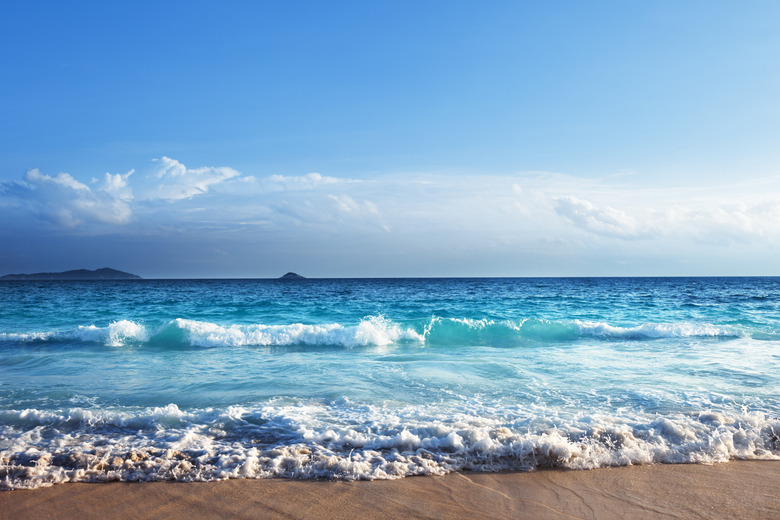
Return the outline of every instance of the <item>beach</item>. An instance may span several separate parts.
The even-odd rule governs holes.
[[[765,519],[780,517],[780,463],[773,461],[733,461],[725,464],[647,465],[579,471],[565,470],[490,473],[458,472],[438,477],[410,477],[396,480],[344,481],[272,479],[243,479],[198,483],[164,482],[129,483],[65,484],[31,490],[14,490],[0,493],[0,519],[50,519],[237,518],[339,519],[356,518],[472,519],[477,518],[594,519],[654,518]]]
[[[0,35],[7,56],[0,74],[0,299],[0,519],[590,519],[780,519],[780,141],[777,57],[780,53],[780,2],[336,2],[145,3],[14,2]]]

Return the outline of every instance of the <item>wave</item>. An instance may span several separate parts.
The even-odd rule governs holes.
[[[608,340],[650,340],[662,338],[732,338],[748,336],[758,340],[776,340],[779,335],[773,332],[739,329],[703,323],[647,323],[629,327],[612,325],[599,321],[530,319],[516,320],[502,320],[434,317],[401,324],[382,316],[368,316],[355,324],[326,323],[322,324],[223,324],[179,318],[154,326],[128,320],[115,321],[104,327],[89,325],[66,330],[36,332],[0,333],[0,341],[21,343],[74,341],[94,343],[115,347],[131,344],[179,345],[201,347],[256,346],[321,346],[325,345],[346,347],[379,346],[405,342],[432,345],[473,343],[482,344],[515,344],[519,341],[552,342],[574,341],[585,338]]]
[[[94,325],[84,326],[79,326],[75,329],[39,332],[5,333],[0,333],[0,341],[27,342],[57,342],[71,340],[87,342],[102,343],[108,346],[122,346],[128,342],[139,341],[147,341],[151,335],[142,324],[127,320],[118,320],[105,327],[98,327]]]
[[[679,337],[737,337],[741,335],[735,330],[708,324],[678,323],[643,324],[635,327],[617,327],[598,322],[582,322],[575,319],[575,324],[579,332],[584,335],[631,339],[645,339]]]
[[[284,325],[239,325],[221,326],[213,323],[182,319],[175,319],[173,325],[182,330],[190,344],[198,346],[231,346],[254,345],[260,346],[279,345],[338,345],[349,347],[372,345],[385,345],[404,340],[423,341],[424,337],[410,328],[404,328],[381,316],[370,316],[354,326],[344,326],[337,323],[317,325],[298,324]]]
[[[730,338],[741,337],[743,333],[735,329],[708,324],[682,323],[649,323],[631,327],[614,326],[604,322],[573,320],[551,320],[534,318],[515,321],[511,320],[465,319],[446,319],[434,317],[425,327],[424,334],[426,341],[431,342],[448,341],[456,339],[486,339],[500,342],[501,340],[572,341],[584,338],[594,338],[606,340],[649,340],[663,338],[697,337],[710,338]]]
[[[415,475],[439,475],[458,470],[491,471],[557,467],[575,469],[658,463],[711,463],[739,459],[780,459],[780,419],[758,411],[730,413],[709,410],[666,416],[619,417],[600,415],[567,419],[547,418],[507,420],[459,413],[447,415],[420,408],[393,410],[343,401],[326,404],[266,405],[256,409],[238,407],[185,411],[172,404],[165,407],[130,410],[97,410],[75,409],[60,411],[21,410],[0,412],[0,489],[32,488],[65,482],[180,480],[187,481],[281,477],[297,478],[392,479]]]
[[[121,346],[134,343],[175,344],[203,347],[236,346],[333,345],[352,347],[372,345],[385,345],[401,341],[423,342],[425,337],[411,328],[405,328],[381,316],[368,316],[355,325],[327,324],[309,324],[269,325],[263,324],[243,325],[239,324],[223,325],[209,322],[178,318],[157,327],[149,327],[144,324],[127,320],[115,321],[105,327],[98,327],[94,325],[82,326],[69,330],[41,332],[0,333],[0,341],[21,342],[50,342],[77,341],[103,344],[107,346]]]

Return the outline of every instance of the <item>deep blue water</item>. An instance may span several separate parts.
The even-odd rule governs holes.
[[[737,458],[780,458],[780,390],[776,368],[780,359],[780,278],[597,278],[593,279],[169,280],[105,282],[0,282],[0,487],[17,488],[80,480],[205,480],[238,477],[390,478],[465,469],[490,471],[555,466],[575,468],[662,462],[706,463]]]

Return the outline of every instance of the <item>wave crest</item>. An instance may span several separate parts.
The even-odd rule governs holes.
[[[385,345],[400,341],[424,341],[424,337],[409,327],[405,329],[382,316],[369,316],[354,326],[344,326],[338,323],[315,325],[306,324],[276,325],[233,325],[225,326],[212,323],[183,319],[175,319],[173,325],[182,330],[189,343],[195,346],[242,346],[246,345],[263,346],[304,345],[334,345],[350,347],[373,345]]]
[[[604,322],[573,320],[552,320],[532,318],[517,321],[505,320],[446,318],[433,317],[425,326],[423,334],[427,342],[434,343],[469,340],[473,341],[510,342],[519,340],[550,341],[573,341],[583,338],[598,338],[606,340],[648,340],[664,338],[696,337],[715,338],[739,337],[740,333],[734,330],[709,324],[679,323],[648,323],[630,327],[614,326]]]
[[[582,338],[594,338],[606,340],[651,340],[663,338],[699,337],[704,338],[731,338],[748,335],[760,341],[768,335],[762,331],[747,332],[706,323],[647,323],[634,326],[615,326],[604,322],[576,320],[552,320],[533,318],[518,320],[506,320],[433,317],[429,319],[400,324],[380,315],[366,317],[356,324],[325,323],[321,324],[221,324],[184,318],[178,318],[155,327],[129,320],[115,321],[104,327],[91,325],[63,331],[0,333],[0,341],[25,342],[76,341],[98,343],[114,347],[137,343],[148,343],[204,347],[239,346],[341,346],[345,347],[380,346],[403,342],[436,345],[459,345],[467,343],[510,345],[526,340],[543,343],[575,341]]]

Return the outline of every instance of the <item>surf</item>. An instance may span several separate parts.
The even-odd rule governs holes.
[[[570,342],[585,338],[639,341],[656,339],[693,337],[704,338],[775,337],[768,333],[706,323],[647,323],[631,326],[618,326],[603,322],[575,320],[554,320],[534,318],[515,320],[497,320],[482,318],[447,318],[435,317],[398,323],[384,316],[365,316],[357,323],[226,324],[177,317],[160,325],[150,325],[127,319],[112,322],[104,326],[80,325],[64,330],[0,333],[0,342],[36,343],[76,341],[117,347],[132,344],[181,344],[204,347],[259,346],[340,346],[350,348],[365,346],[379,346],[410,342],[431,345],[496,342],[500,344],[513,341],[530,340],[541,342]]]

